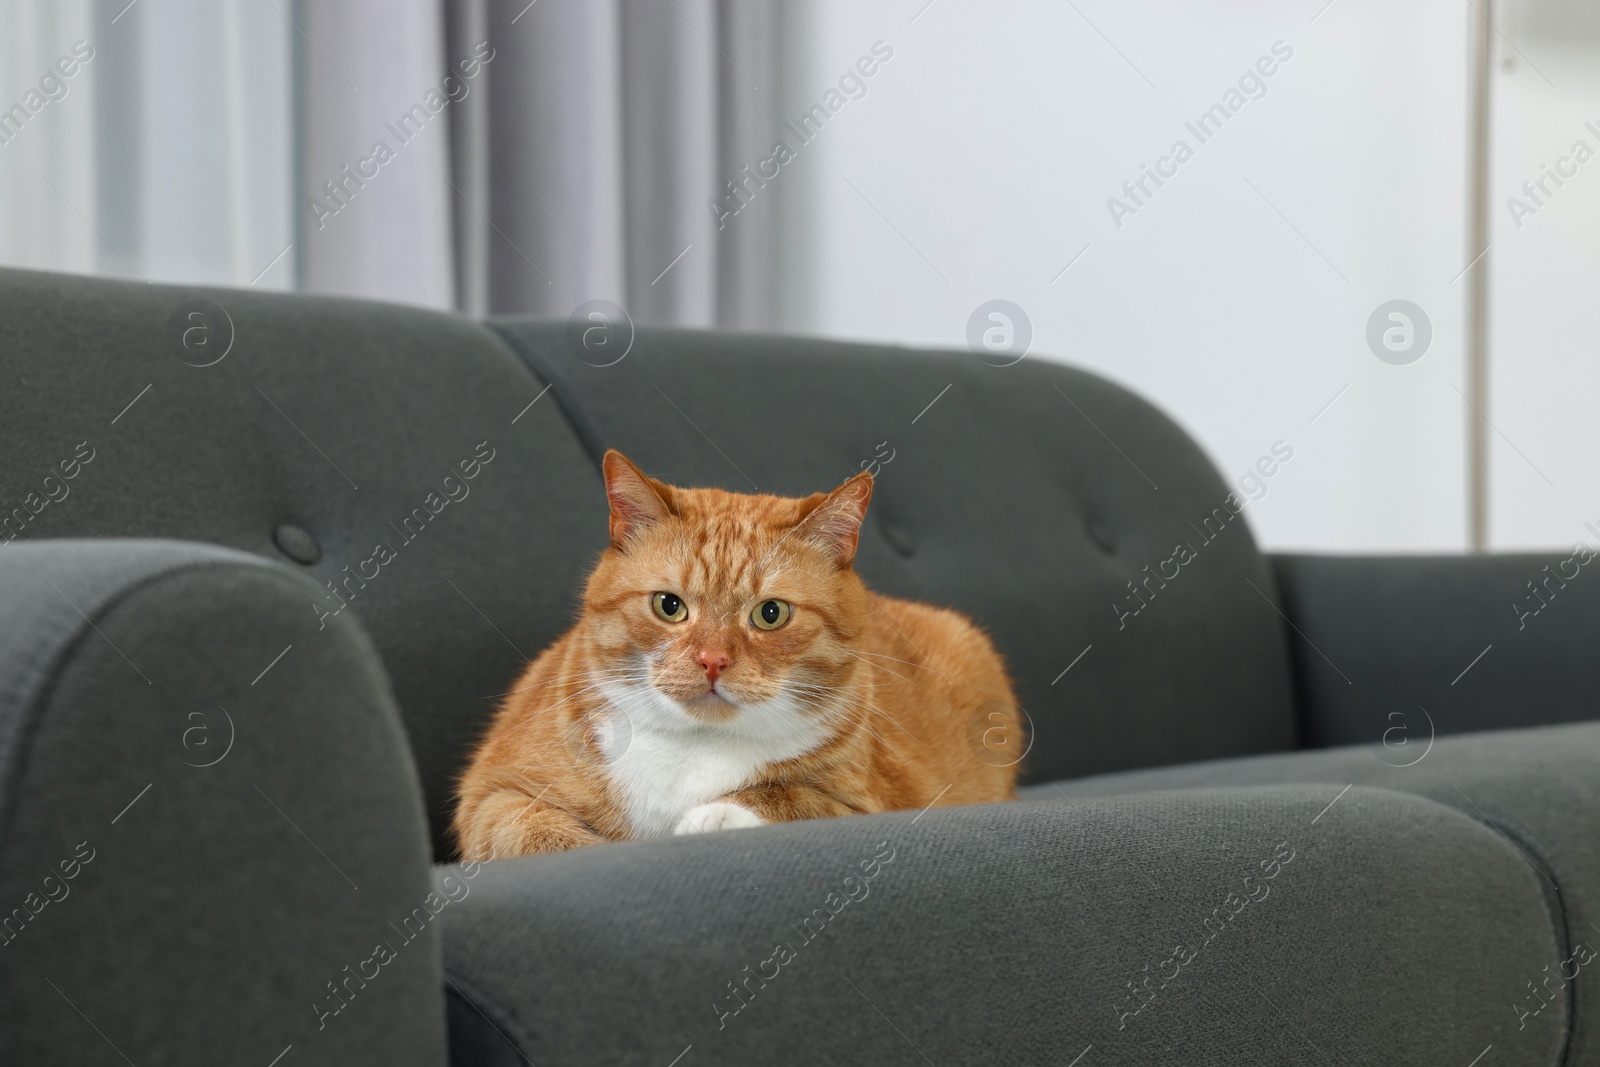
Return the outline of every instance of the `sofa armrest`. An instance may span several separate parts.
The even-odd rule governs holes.
[[[1290,634],[1303,744],[1320,747],[1400,738],[1396,728],[1414,740],[1431,735],[1576,722],[1600,718],[1600,660],[1594,653],[1600,637],[1600,564],[1589,549],[1559,553],[1437,557],[1352,557],[1281,555],[1272,557],[1284,613],[1293,628]]]
[[[1555,1065],[1571,1022],[1569,999],[1556,996],[1530,1021],[1508,1009],[1547,965],[1570,957],[1535,870],[1492,829],[1435,801],[1379,788],[1306,785],[1000,804],[803,822],[485,864],[445,914],[452,1047],[462,1064],[721,1064],[1120,1064],[1467,1063],[1491,1043],[1499,1063]]]
[[[359,624],[349,615],[318,624],[316,584],[282,566],[229,550],[175,541],[15,541],[0,548],[0,1063],[140,1063],[270,1063],[292,1045],[292,1064],[443,1064],[445,1043],[439,936],[430,919],[430,852],[418,781],[385,674]]]

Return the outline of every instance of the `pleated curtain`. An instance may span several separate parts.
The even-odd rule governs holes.
[[[0,84],[28,88],[80,40],[93,54],[0,150],[0,263],[167,281],[298,289],[398,301],[477,314],[523,312],[562,317],[588,299],[616,300],[638,321],[759,328],[773,324],[777,197],[758,197],[732,219],[714,208],[747,163],[769,154],[778,125],[776,0],[133,0],[16,0],[0,8]]]

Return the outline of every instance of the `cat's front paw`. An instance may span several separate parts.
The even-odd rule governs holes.
[[[714,802],[691,807],[675,827],[673,833],[679,835],[745,828],[764,825],[764,820],[752,811],[737,804],[726,802]]]

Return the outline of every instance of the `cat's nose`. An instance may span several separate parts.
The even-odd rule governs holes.
[[[698,661],[705,672],[708,682],[715,683],[722,671],[726,670],[730,663],[729,659],[726,654],[720,651],[711,649],[702,649],[698,656]]]

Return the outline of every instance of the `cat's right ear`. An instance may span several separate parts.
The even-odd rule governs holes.
[[[610,511],[609,527],[612,544],[619,549],[633,533],[669,517],[671,511],[661,492],[667,488],[646,475],[620,452],[613,449],[606,452],[602,465]]]

